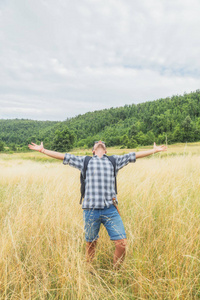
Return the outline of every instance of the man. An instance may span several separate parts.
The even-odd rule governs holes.
[[[92,262],[95,254],[95,251],[99,235],[98,235],[101,223],[105,226],[111,240],[113,240],[115,244],[115,248],[113,262],[114,267],[118,268],[124,259],[125,255],[127,240],[123,222],[113,201],[113,199],[117,205],[117,200],[115,186],[114,168],[111,162],[106,155],[107,152],[105,143],[101,141],[97,141],[94,145],[93,150],[93,155],[88,164],[86,173],[85,190],[84,200],[82,205],[84,218],[84,224],[86,244],[86,256],[87,262]],[[43,147],[43,142],[40,146],[33,143],[29,145],[29,149],[38,151],[56,159],[63,160],[63,163],[79,169],[81,172],[83,169],[85,156],[77,156],[67,153],[65,154],[48,150]],[[123,155],[114,155],[116,163],[116,173],[123,167],[129,163],[134,162],[139,158],[145,157],[161,151],[166,151],[166,146],[157,146],[154,142],[154,148],[150,150],[137,152],[133,152]]]

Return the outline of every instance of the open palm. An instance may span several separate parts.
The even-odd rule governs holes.
[[[29,149],[37,151],[41,151],[44,147],[43,148],[43,143],[42,141],[40,145],[38,145],[34,143],[32,143],[28,145]]]
[[[154,143],[154,148],[155,152],[166,151],[167,149],[168,148],[164,145],[157,146],[155,142]]]

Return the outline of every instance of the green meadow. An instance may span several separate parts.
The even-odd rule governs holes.
[[[200,299],[200,143],[170,145],[167,152],[155,154],[147,158],[138,159],[136,163],[130,164],[119,171],[117,178],[119,206],[126,230],[128,241],[127,254],[124,262],[119,271],[113,271],[112,264],[114,246],[103,227],[100,231],[100,236],[95,259],[93,263],[94,271],[93,275],[89,273],[85,260],[85,247],[82,212],[79,202],[80,196],[79,171],[41,154],[31,151],[26,153],[0,154],[0,299],[103,299],[109,300],[114,299]],[[121,154],[148,149],[148,146],[141,149],[128,149],[108,148],[108,154]],[[89,155],[91,150],[76,149],[71,152],[76,155]]]

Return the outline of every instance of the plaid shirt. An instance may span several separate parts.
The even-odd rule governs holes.
[[[86,174],[85,197],[82,206],[83,209],[89,209],[93,208],[98,209],[102,209],[106,206],[109,207],[113,203],[111,198],[116,198],[115,186],[114,169],[112,164],[109,160],[105,154],[100,158],[96,155],[93,156],[88,165]],[[66,153],[63,162],[64,163],[76,168],[82,171],[84,163],[85,156],[77,156]],[[115,160],[116,158],[116,173],[122,168],[131,162],[136,162],[136,156],[134,152],[127,154],[118,156],[114,155]]]

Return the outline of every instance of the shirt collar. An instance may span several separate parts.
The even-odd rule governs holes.
[[[105,155],[104,153],[102,157],[107,157],[106,153]],[[93,155],[93,157],[99,157],[97,155]]]

